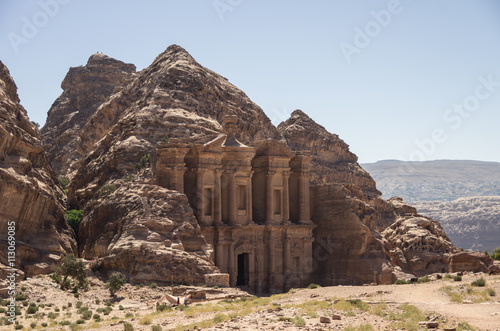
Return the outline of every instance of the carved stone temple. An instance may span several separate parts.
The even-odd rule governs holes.
[[[156,151],[155,173],[158,183],[164,187],[185,193],[195,213],[206,239],[214,248],[214,261],[221,272],[229,274],[230,286],[247,286],[256,293],[268,292],[272,293],[285,291],[292,287],[306,286],[311,282],[313,230],[315,226],[310,217],[309,182],[309,152],[291,152],[286,143],[275,140],[265,140],[256,147],[245,146],[236,139],[237,116],[227,116],[224,122],[224,134],[220,134],[214,139],[203,144],[193,144],[170,142],[159,142]]]

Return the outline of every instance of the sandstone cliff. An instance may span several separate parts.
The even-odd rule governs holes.
[[[353,205],[357,200],[347,195],[348,191],[340,184],[313,186],[311,192],[311,199],[312,221],[319,226],[314,230],[313,255],[315,281],[323,285],[337,285],[368,284],[372,282],[390,284],[394,282],[396,278],[393,274],[395,264],[391,260],[386,247],[386,243],[380,233],[372,229],[361,221],[359,217],[353,212]]]
[[[131,64],[126,64],[100,53],[96,53],[90,57],[85,67],[83,66],[70,68],[61,85],[63,92],[55,101],[48,112],[46,124],[41,130],[41,137],[50,160],[52,168],[61,176],[67,176],[70,165],[80,158],[76,148],[80,140],[80,133],[88,118],[94,114],[99,106],[104,101],[122,84],[127,82],[135,71],[135,66]]]
[[[0,61],[0,232],[6,235],[8,222],[16,222],[16,261],[15,266],[29,276],[49,271],[62,255],[69,253],[76,252],[76,243],[73,230],[69,227],[65,219],[65,199],[64,194],[59,186],[55,175],[48,164],[47,157],[43,150],[37,129],[29,120],[26,111],[21,105],[17,92],[17,88],[6,67]],[[5,265],[7,261],[7,237],[3,235],[0,239],[0,262]]]
[[[121,181],[117,190],[88,204],[85,211],[85,216],[79,231],[80,243],[79,249],[81,257],[88,259],[102,256],[102,270],[116,270],[126,274],[130,281],[145,282],[169,283],[173,280],[178,283],[204,284],[203,274],[218,272],[211,259],[212,249],[202,236],[200,228],[185,195],[153,185],[128,183]]]
[[[313,157],[311,164],[311,169],[312,175],[311,182],[314,184],[327,184],[332,183],[349,184],[353,184],[359,187],[365,195],[374,196],[378,196],[382,194],[376,189],[376,183],[371,177],[357,162],[357,156],[350,151],[348,145],[335,134],[328,132],[325,128],[314,121],[310,117],[300,110],[295,110],[289,119],[279,124],[278,129],[282,135],[286,138],[288,145],[294,150],[310,150]]]

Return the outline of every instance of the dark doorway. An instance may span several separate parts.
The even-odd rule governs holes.
[[[238,254],[238,261],[237,286],[248,286],[249,284],[249,255],[248,253]]]

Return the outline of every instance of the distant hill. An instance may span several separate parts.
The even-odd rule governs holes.
[[[486,250],[490,252],[495,248],[500,246],[500,196],[492,197],[474,197],[462,198],[448,202],[435,201],[431,202],[417,202],[413,204],[417,209],[419,213],[431,217],[436,220],[441,222],[450,240],[456,245],[466,249],[470,249],[482,251]]]
[[[451,201],[462,197],[481,196],[500,196],[500,163],[464,160],[443,160],[419,162],[408,162],[392,160],[385,160],[374,163],[361,164],[363,168],[368,171],[375,180],[378,188],[386,199],[396,196],[402,197],[406,202],[427,201]]]
[[[451,240],[454,244],[465,249],[484,250],[490,251],[495,248],[500,246],[500,163],[464,160],[444,160],[420,162],[407,162],[392,160],[386,160],[362,165],[363,168],[368,171],[375,180],[378,188],[386,199],[395,196],[399,196],[416,207],[419,213],[431,217],[440,222]]]

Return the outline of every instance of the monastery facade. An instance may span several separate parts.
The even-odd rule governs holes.
[[[310,217],[309,186],[309,152],[292,152],[284,142],[273,140],[262,141],[257,147],[246,146],[236,139],[237,116],[227,116],[224,122],[224,133],[204,144],[161,143],[157,146],[155,174],[159,185],[186,194],[208,243],[214,248],[214,262],[221,272],[230,274],[230,286],[245,286],[258,293],[268,292],[273,293],[285,291],[292,287],[304,287],[311,283],[313,230],[315,226]]]

